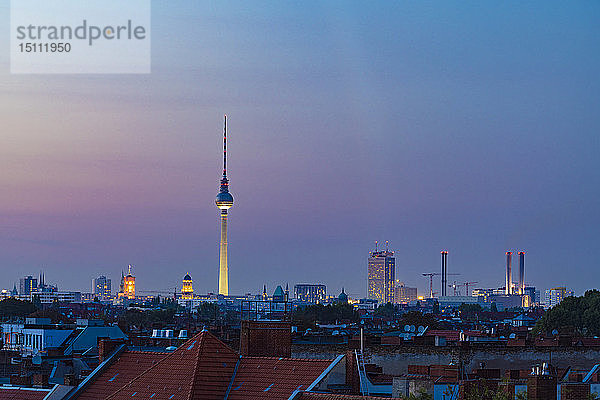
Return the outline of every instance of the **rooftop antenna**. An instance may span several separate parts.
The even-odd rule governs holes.
[[[375,252],[378,252],[378,242],[376,239],[375,244]]]
[[[386,252],[388,252],[388,243],[389,243],[386,239]]]
[[[227,123],[227,117],[228,116],[224,115],[224,131],[223,146],[224,150],[223,159],[223,176],[226,177],[226,143]]]

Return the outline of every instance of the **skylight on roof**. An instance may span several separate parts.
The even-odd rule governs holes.
[[[108,382],[110,382],[114,381],[114,380],[119,374],[120,373],[116,373],[113,377],[108,380]]]
[[[264,388],[264,392],[265,392],[269,391],[274,384],[275,383],[271,383],[265,390]]]
[[[193,341],[191,345],[187,347],[187,350],[192,350],[194,346],[196,343],[196,341]]]

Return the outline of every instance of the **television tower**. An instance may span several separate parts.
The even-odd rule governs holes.
[[[215,201],[216,205],[221,211],[221,229],[220,252],[219,285],[219,294],[228,296],[228,259],[227,226],[227,219],[228,209],[233,206],[233,196],[229,193],[228,180],[226,174],[226,145],[227,123],[227,118],[225,114],[224,119],[223,152],[223,175],[220,184],[220,189]]]

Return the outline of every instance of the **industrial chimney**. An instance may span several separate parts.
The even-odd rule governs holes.
[[[505,294],[508,295],[512,294],[512,277],[511,262],[512,252],[508,251],[506,253],[506,275],[505,290]]]
[[[519,259],[519,294],[524,296],[525,292],[524,269],[524,257],[525,253],[523,251],[519,252],[518,251]]]
[[[441,251],[441,296],[447,296],[447,258],[448,252],[446,251]]]

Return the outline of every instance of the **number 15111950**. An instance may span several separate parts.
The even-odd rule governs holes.
[[[18,47],[19,47],[20,52],[25,52],[29,53],[31,52],[36,53],[49,52],[54,53],[71,52],[71,43],[19,43]]]

